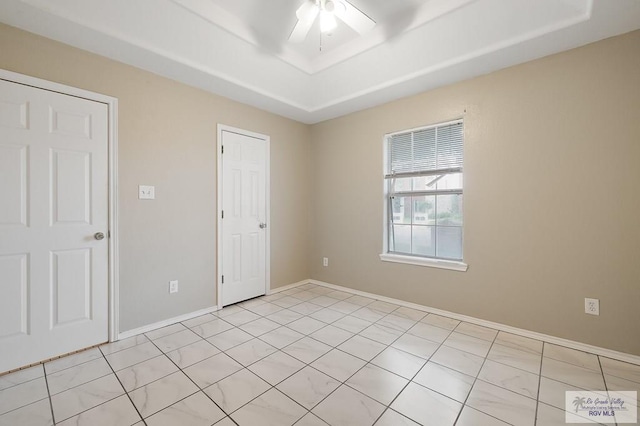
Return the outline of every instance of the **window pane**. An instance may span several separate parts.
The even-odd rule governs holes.
[[[397,179],[392,179],[393,189],[392,187],[393,192],[400,192],[411,191],[412,189],[411,184],[412,186],[412,178],[399,178]]]
[[[394,225],[392,231],[391,239],[393,240],[393,252],[411,253],[411,225]]]
[[[392,210],[392,219],[394,224],[411,224],[412,210],[411,197],[396,197],[391,198]]]
[[[462,196],[461,194],[455,194],[451,195],[438,195],[436,201],[436,209],[437,225],[454,226],[461,226],[463,221],[462,213],[463,209]]]
[[[413,198],[413,224],[424,225],[435,225],[435,196],[417,196]]]
[[[436,257],[445,258],[458,260],[462,259],[462,227],[437,227],[437,252]]]
[[[436,185],[436,189],[440,190],[451,189],[463,189],[463,173],[455,173],[453,174],[449,174],[442,176],[442,178],[437,181]]]
[[[421,176],[413,178],[413,190],[417,191],[434,190],[436,189],[436,183],[439,176]]]
[[[412,243],[413,254],[435,257],[435,227],[431,226],[413,226]]]

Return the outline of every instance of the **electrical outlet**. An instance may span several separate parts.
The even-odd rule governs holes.
[[[324,257],[323,260],[323,266],[326,267],[327,267],[329,263],[329,259],[326,257]]]
[[[587,314],[599,316],[599,299],[597,299],[585,298],[585,313]]]
[[[176,280],[174,280],[169,282],[169,293],[177,293],[179,290],[179,282]]]
[[[155,187],[153,186],[143,185],[139,185],[139,199],[151,200],[155,199]]]

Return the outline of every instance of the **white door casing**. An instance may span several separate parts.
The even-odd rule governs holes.
[[[219,282],[218,303],[220,307],[262,295],[267,292],[269,280],[269,211],[268,207],[269,189],[269,137],[225,126],[219,126],[218,136],[219,154],[218,191],[219,213],[218,254],[218,270]]]
[[[0,299],[0,372],[6,371],[105,342],[109,340],[109,124],[109,108],[107,104],[7,81],[0,80],[0,241],[0,279],[3,295]],[[95,239],[98,233],[104,234],[104,239]]]

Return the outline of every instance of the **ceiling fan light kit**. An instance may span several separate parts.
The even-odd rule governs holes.
[[[365,14],[346,0],[305,0],[296,12],[297,22],[289,37],[289,41],[299,43],[305,40],[317,17],[320,16],[320,28],[321,34],[330,34],[337,26],[337,17],[356,32],[362,34],[375,26],[375,22]]]

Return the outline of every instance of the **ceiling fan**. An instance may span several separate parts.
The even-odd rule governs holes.
[[[341,20],[359,34],[361,34],[373,28],[376,24],[374,21],[346,0],[306,0],[296,12],[298,20],[288,39],[293,42],[303,42],[306,38],[313,24],[318,16],[320,17],[320,28],[322,33],[330,33],[337,26],[336,17]]]

